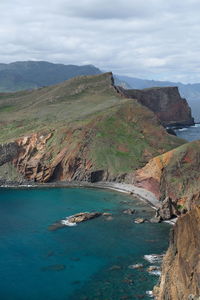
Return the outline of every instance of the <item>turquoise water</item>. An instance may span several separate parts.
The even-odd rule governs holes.
[[[0,300],[34,300],[38,299],[59,300],[68,299],[72,300],[87,299],[111,300],[126,299],[149,299],[145,294],[146,290],[151,290],[158,279],[155,275],[149,275],[146,269],[150,264],[142,258],[145,254],[162,253],[166,250],[168,243],[168,237],[170,226],[166,224],[133,224],[133,217],[143,217],[150,218],[153,214],[152,209],[141,202],[115,192],[93,189],[69,188],[54,188],[50,189],[34,189],[28,190],[0,189]],[[110,220],[103,216],[78,225],[74,227],[67,227],[54,231],[49,231],[48,226],[57,221],[75,213],[92,210],[112,212],[114,218]],[[144,268],[136,270],[129,269],[128,265],[143,262]],[[130,207],[136,209],[135,215],[131,216],[123,214],[123,210]]]

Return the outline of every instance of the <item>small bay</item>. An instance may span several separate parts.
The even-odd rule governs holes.
[[[107,190],[83,188],[55,188],[33,189],[8,189],[0,188],[0,195],[0,287],[0,300],[32,300],[41,299],[56,300],[111,299],[115,300],[122,299],[149,299],[145,292],[151,290],[158,280],[158,276],[150,275],[146,270],[151,264],[143,258],[145,254],[162,254],[168,247],[170,225],[165,223],[157,224],[145,223],[136,225],[132,220],[139,217],[149,219],[154,215],[154,211],[144,203],[130,196]],[[49,225],[70,215],[86,211],[90,212],[95,211],[112,213],[112,217],[103,216],[79,224],[73,227],[67,227],[54,231],[48,231]],[[131,215],[124,214],[123,210],[128,208],[135,209],[135,213]],[[144,268],[134,269],[128,267],[134,264],[142,264]]]

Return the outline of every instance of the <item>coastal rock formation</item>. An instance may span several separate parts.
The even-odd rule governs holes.
[[[155,287],[156,300],[178,300],[199,299],[200,295],[200,259],[199,255],[200,251],[200,184],[200,141],[188,143],[152,159],[145,167],[137,171],[134,178],[136,184],[153,192],[160,201],[160,207],[157,212],[157,216],[164,220],[169,219],[174,216],[179,216],[171,237],[170,246],[164,259],[161,279],[159,287]]]
[[[91,212],[93,213],[86,212],[83,212],[76,214],[68,218],[67,217],[68,222],[73,223],[79,223],[90,220],[91,219],[98,217],[102,215],[102,213],[98,212]]]
[[[98,217],[102,215],[102,213],[98,212],[90,212],[92,213],[86,212],[81,212],[76,214],[75,214],[66,218],[66,219],[56,222],[49,226],[48,228],[50,231],[54,231],[62,228],[66,226],[73,226],[79,223],[87,221]]]
[[[17,100],[18,109],[15,113],[15,120],[9,125],[13,130],[6,130],[7,123],[0,123],[0,139],[6,143],[8,139],[13,140],[18,150],[18,154],[9,158],[17,171],[29,180],[39,182],[66,181],[87,181],[91,182],[104,181],[115,181],[120,182],[125,181],[127,174],[145,165],[153,157],[170,150],[184,143],[184,141],[168,134],[153,113],[136,100],[128,98],[114,87],[112,73],[108,73],[99,75],[79,77],[56,86],[46,88],[34,91],[20,92],[0,99],[0,107],[10,106],[14,111]],[[1,122],[5,122],[9,116],[6,111],[2,116]],[[27,124],[21,117],[25,115],[30,118]],[[37,114],[41,114],[41,119],[36,119]]]
[[[181,97],[177,87],[158,87],[154,88],[149,88],[141,90],[127,90],[121,89],[127,96],[138,100],[142,104],[147,107],[155,113],[161,122],[164,126],[173,125],[194,125],[194,120],[191,114],[191,110],[186,100]]]
[[[159,210],[159,215],[164,219],[169,219],[174,216],[190,211],[191,207],[195,204],[200,204],[200,184],[199,186],[200,178],[200,141],[193,141],[195,142],[188,143],[152,159],[146,166],[136,172],[133,181],[139,186],[151,191],[160,200],[161,206]]]
[[[156,287],[154,291],[157,300],[179,300],[200,299],[200,226],[200,206],[194,206],[191,211],[180,217],[174,227],[170,242],[169,248],[163,262],[162,270],[162,274],[159,287]]]

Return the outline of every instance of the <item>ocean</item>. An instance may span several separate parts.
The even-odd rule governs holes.
[[[195,140],[199,140],[200,138],[200,124],[196,124],[193,126],[187,127],[179,129],[175,129],[175,132],[178,137],[185,139],[190,142]]]
[[[151,290],[158,280],[158,276],[147,271],[148,267],[157,263],[151,263],[144,259],[144,255],[157,254],[163,254],[168,246],[170,225],[165,223],[157,224],[145,223],[136,225],[133,220],[139,217],[150,219],[154,214],[152,208],[144,203],[127,195],[111,191],[99,189],[79,188],[8,189],[0,188],[0,300],[41,300],[45,299],[52,300],[97,300],[150,299],[146,292]],[[65,226],[64,228],[54,231],[49,231],[49,226],[55,222],[73,214],[86,211],[110,212],[112,216],[101,216],[95,219],[84,222],[72,227]],[[131,215],[124,214],[123,210],[128,208],[135,209],[135,213]],[[142,268],[134,269],[130,266],[136,264],[142,264]]]

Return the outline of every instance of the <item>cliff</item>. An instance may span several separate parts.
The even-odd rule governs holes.
[[[165,256],[162,268],[162,274],[160,284],[154,290],[157,300],[196,300],[200,299],[200,238],[200,175],[199,171],[200,165],[200,141],[196,141],[181,146],[164,154],[154,158],[143,168],[135,173],[135,180],[137,184],[152,191],[160,201],[160,206],[158,213],[162,219],[169,219],[174,216],[178,216],[178,220],[172,231],[169,248]]]
[[[162,271],[162,275],[160,281],[160,285],[154,289],[157,300],[196,300],[200,299],[200,238],[199,240],[200,232],[200,206],[194,206],[191,211],[180,217],[172,232],[169,248],[163,262]]]
[[[133,99],[127,98],[117,90],[113,84],[113,78],[111,73],[101,74],[102,75],[78,77],[58,85],[29,92],[21,92],[10,94],[4,94],[0,99],[0,110],[1,124],[0,139],[3,143],[16,142],[19,150],[15,157],[11,157],[10,161],[17,171],[27,179],[39,182],[45,182],[59,180],[65,181],[78,180],[97,181],[101,180],[124,181],[127,174],[145,165],[153,157],[170,150],[184,143],[184,141],[168,134],[151,111]]]
[[[199,171],[200,163],[200,141],[196,141],[185,144],[162,155],[154,158],[143,168],[135,173],[132,180],[139,186],[147,189],[154,193],[161,202],[160,216],[164,219],[168,219],[183,212],[189,211],[194,203],[199,203],[200,195],[200,175]]]
[[[149,88],[141,90],[125,90],[121,88],[122,91],[129,97],[137,99],[140,103],[144,105],[154,112],[164,126],[175,125],[194,125],[194,120],[191,114],[191,110],[186,100],[181,97],[177,87],[158,87],[154,88]]]

